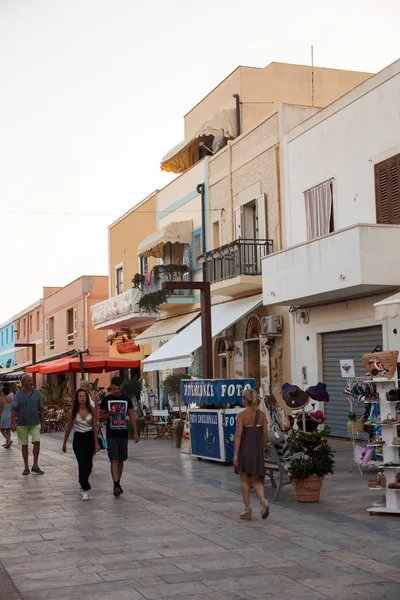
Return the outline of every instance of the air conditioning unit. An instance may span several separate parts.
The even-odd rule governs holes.
[[[281,335],[283,326],[283,321],[282,316],[278,315],[263,317],[261,321],[262,334],[265,336],[268,335]]]

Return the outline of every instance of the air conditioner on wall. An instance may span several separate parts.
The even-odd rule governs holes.
[[[261,326],[263,335],[281,335],[283,326],[283,321],[282,316],[278,315],[272,315],[274,316],[269,316],[261,318]]]

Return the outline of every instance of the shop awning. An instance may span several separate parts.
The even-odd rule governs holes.
[[[191,219],[188,221],[172,222],[160,230],[151,234],[141,241],[138,247],[138,257],[149,256],[158,258],[162,258],[164,245],[168,243],[175,243],[190,244],[192,240],[193,223]]]
[[[142,364],[144,372],[155,371],[161,371],[167,369],[190,367],[192,362],[192,355],[201,345],[201,319],[197,319],[172,339],[145,359]],[[260,305],[262,301],[262,295],[252,296],[252,297],[212,306],[211,312],[212,326],[212,337],[218,336],[223,331]]]
[[[191,165],[190,158],[190,154],[191,146],[202,138],[210,136],[214,136],[223,129],[224,137],[232,139],[236,137],[236,109],[223,109],[213,114],[191,135],[186,138],[179,144],[171,149],[164,157],[161,162],[161,169],[168,172],[181,173],[188,169]]]
[[[138,368],[140,365],[140,361],[107,357],[94,356],[89,354],[82,355],[83,367],[83,371],[87,373],[98,373],[109,372],[121,369]],[[36,372],[41,374],[70,373],[79,373],[81,370],[81,362],[79,356],[67,356],[57,360],[45,362],[28,367],[24,370],[31,373]]]
[[[400,316],[400,291],[398,293],[374,304],[375,312],[375,318],[378,320],[382,320],[385,318],[394,318]]]
[[[157,321],[142,333],[135,338],[135,343],[140,344],[147,344],[167,342],[174,337],[174,336],[198,317],[200,313],[197,311],[194,312],[168,318]]]

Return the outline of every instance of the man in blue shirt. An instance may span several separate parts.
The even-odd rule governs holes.
[[[42,397],[39,391],[33,388],[33,377],[29,374],[25,374],[22,380],[22,389],[13,397],[11,416],[11,427],[12,431],[17,431],[19,445],[22,447],[22,455],[24,460],[25,468],[22,475],[29,475],[30,472],[28,460],[29,456],[28,444],[29,440],[29,434],[31,434],[34,461],[32,469],[32,473],[43,475],[45,473],[38,467],[38,461],[40,450],[40,432],[44,425],[44,405]],[[14,424],[17,416],[17,426]]]

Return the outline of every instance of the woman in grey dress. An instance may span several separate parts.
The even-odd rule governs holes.
[[[11,434],[11,414],[12,400],[9,396],[10,391],[8,386],[4,385],[1,392],[0,401],[0,429],[1,433],[6,440],[6,442],[2,447],[8,448],[12,445]]]
[[[269,505],[264,496],[264,479],[265,475],[264,458],[264,450],[267,444],[267,427],[265,415],[259,408],[261,400],[255,390],[247,389],[242,394],[243,405],[245,409],[237,415],[236,429],[234,443],[234,464],[236,473],[240,474],[240,479],[242,495],[246,510],[240,515],[241,519],[250,520],[252,516],[252,510],[250,504],[250,494],[249,479],[250,477],[255,491],[260,501],[262,519],[266,519],[269,514]]]

